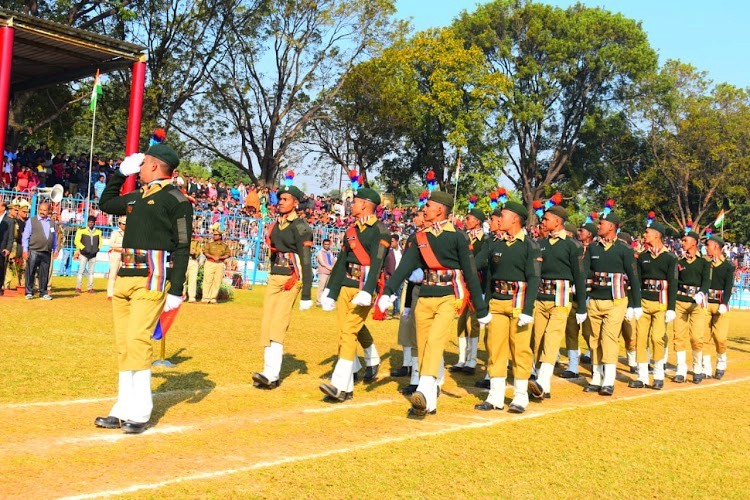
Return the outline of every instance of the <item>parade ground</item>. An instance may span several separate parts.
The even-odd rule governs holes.
[[[383,359],[377,380],[370,384],[356,383],[353,401],[327,405],[317,386],[328,378],[336,358],[337,334],[336,315],[317,308],[302,312],[295,308],[285,347],[281,387],[269,392],[252,387],[251,374],[263,368],[262,351],[258,338],[264,287],[235,291],[234,300],[216,305],[184,304],[166,340],[166,356],[175,366],[153,370],[154,409],[149,430],[139,436],[94,427],[94,417],[107,415],[118,392],[111,305],[106,299],[104,279],[96,280],[97,294],[74,295],[74,278],[54,278],[52,302],[0,296],[1,383],[0,388],[0,498],[420,498],[424,497],[587,498],[748,498],[750,485],[750,311],[731,311],[727,372],[724,379],[682,384],[671,382],[675,360],[671,351],[664,391],[627,388],[631,376],[620,360],[613,398],[581,392],[588,379],[566,380],[553,376],[551,399],[531,403],[524,415],[473,410],[487,395],[473,384],[484,375],[484,347],[476,376],[447,374],[437,413],[422,420],[406,419],[409,402],[396,390],[408,380],[388,377],[391,368],[401,365],[401,352],[396,342],[397,320],[367,321]],[[456,362],[456,342],[453,338],[446,350],[446,365]]]

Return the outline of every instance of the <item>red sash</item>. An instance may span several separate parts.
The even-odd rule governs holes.
[[[429,243],[426,231],[419,231],[415,235],[420,253],[425,262],[430,269],[439,270],[446,270],[450,269],[441,264],[437,258]],[[459,315],[467,305],[473,312],[474,308],[470,299],[470,295],[462,277],[454,282],[454,295],[461,301],[457,308]],[[457,276],[461,273],[458,271]]]
[[[370,255],[361,243],[355,225],[352,225],[347,228],[345,235],[350,248],[358,260],[360,265],[366,266],[370,266]]]

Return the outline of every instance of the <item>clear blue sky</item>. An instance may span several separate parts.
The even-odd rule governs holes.
[[[706,72],[716,82],[726,82],[739,87],[750,87],[750,2],[735,0],[702,1],[692,0],[580,0],[582,4],[593,7],[601,7],[641,22],[652,46],[659,54],[660,64],[669,59],[678,59]],[[411,19],[416,30],[449,25],[461,11],[474,11],[477,5],[488,2],[473,0],[397,0],[398,17]],[[578,2],[571,0],[549,0],[537,2],[559,6],[565,8]]]

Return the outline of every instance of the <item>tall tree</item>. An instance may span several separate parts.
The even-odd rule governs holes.
[[[199,147],[247,171],[254,182],[263,185],[271,184],[282,167],[282,160],[292,144],[310,123],[321,118],[321,110],[339,91],[347,75],[355,64],[370,55],[390,26],[389,16],[395,11],[392,0],[270,0],[263,17],[245,8],[235,10],[229,26],[231,34],[224,48],[223,57],[213,73],[206,75],[211,83],[210,92],[200,103],[185,109],[185,117],[179,130]]]
[[[615,106],[628,98],[631,86],[656,69],[656,54],[650,47],[645,33],[637,22],[598,8],[588,8],[578,4],[565,10],[524,0],[498,0],[479,7],[474,13],[463,13],[455,24],[456,33],[468,42],[481,48],[493,70],[506,76],[513,83],[510,92],[496,94],[498,108],[506,123],[502,133],[510,163],[506,173],[528,205],[544,193],[545,187],[555,182],[565,174],[571,157],[579,143],[582,128],[592,113]]]

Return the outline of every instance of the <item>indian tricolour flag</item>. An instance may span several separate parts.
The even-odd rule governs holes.
[[[714,227],[718,228],[723,227],[725,213],[723,209],[722,209],[718,215],[714,223]]]
[[[90,103],[90,108],[93,112],[96,108],[97,100],[98,96],[103,94],[102,86],[100,82],[100,72],[101,71],[97,70],[91,96]]]

